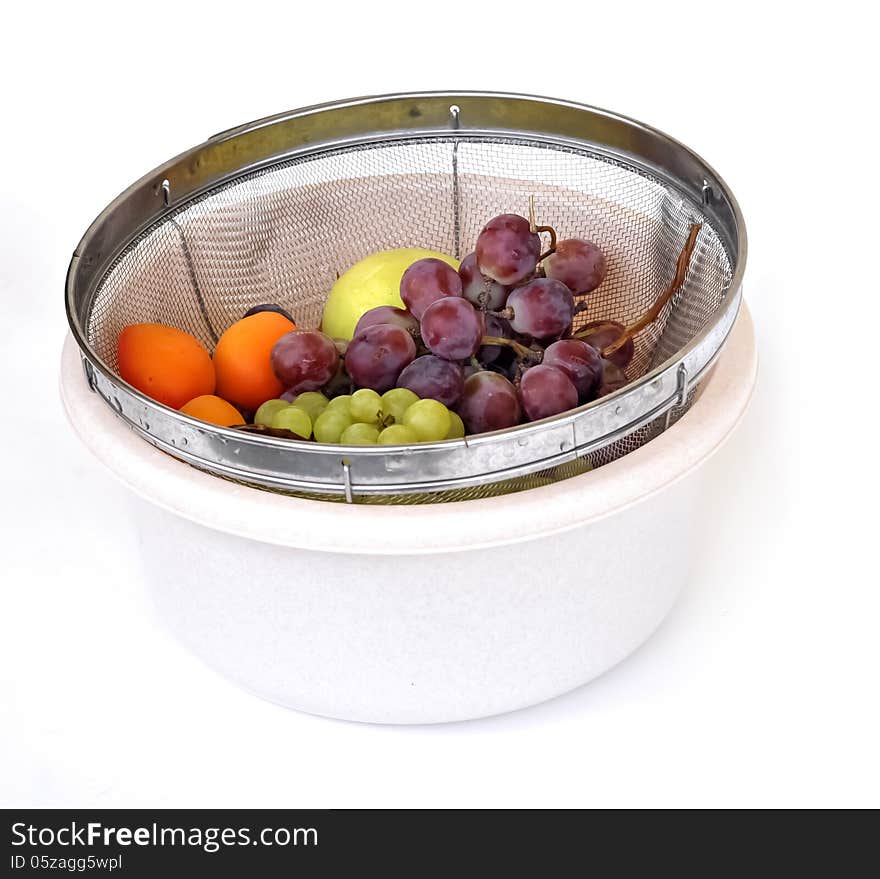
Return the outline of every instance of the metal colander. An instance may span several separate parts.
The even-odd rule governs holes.
[[[736,202],[718,176],[686,147],[643,125],[596,109],[545,99],[509,95],[431,93],[364,99],[296,111],[225,132],[163,166],[128,189],[95,221],[75,252],[68,275],[67,304],[70,325],[81,349],[87,382],[147,441],[192,465],[246,484],[327,500],[410,503],[468,499],[530,488],[580,473],[615,459],[649,440],[686,411],[697,385],[718,353],[737,314],[745,255],[745,230]],[[347,447],[290,441],[211,426],[154,403],[117,376],[116,343],[122,327],[135,322],[161,322],[189,331],[211,349],[222,331],[256,303],[277,301],[291,311],[300,327],[318,327],[324,300],[338,275],[374,251],[409,245],[464,256],[487,220],[500,212],[526,213],[533,196],[539,221],[554,226],[561,237],[586,237],[599,243],[609,262],[608,276],[577,320],[634,320],[669,285],[691,223],[702,224],[684,284],[656,321],[638,334],[626,389],[545,421],[455,441],[406,447]]]

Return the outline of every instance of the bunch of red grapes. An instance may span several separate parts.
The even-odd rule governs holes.
[[[395,387],[407,388],[421,398],[433,398],[459,413],[469,435],[497,430],[556,415],[619,389],[629,381],[624,371],[633,357],[634,347],[622,324],[606,320],[589,323],[573,335],[573,322],[586,297],[602,284],[607,271],[606,259],[596,244],[576,237],[556,242],[555,232],[514,214],[503,214],[492,219],[478,235],[474,252],[465,257],[457,271],[439,259],[423,259],[411,265],[401,279],[400,293],[405,309],[385,305],[365,312],[343,353],[337,343],[315,330],[290,333],[277,343],[272,358],[275,372],[292,394],[321,389],[329,396],[351,392],[352,388],[370,388],[381,394]],[[542,255],[540,231],[551,232],[551,247]]]

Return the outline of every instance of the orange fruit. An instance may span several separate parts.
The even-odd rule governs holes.
[[[221,426],[230,426],[244,424],[245,420],[240,412],[228,402],[215,395],[202,395],[191,400],[180,408],[181,412],[195,418]]]
[[[279,397],[284,389],[272,370],[270,357],[273,346],[280,337],[297,328],[290,320],[275,312],[260,312],[235,322],[223,333],[216,346],[213,359],[217,378],[216,393],[232,404],[255,411],[266,400]]]
[[[124,380],[152,399],[176,409],[195,397],[215,391],[215,369],[208,352],[195,337],[179,329],[159,324],[143,323],[126,326],[119,337],[117,346],[119,373]]]

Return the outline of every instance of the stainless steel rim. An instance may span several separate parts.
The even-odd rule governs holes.
[[[148,174],[115,199],[92,224],[75,251],[67,276],[66,305],[70,327],[81,351],[88,383],[150,442],[184,460],[226,476],[268,486],[345,495],[425,492],[494,482],[561,464],[621,437],[679,405],[716,357],[738,313],[746,254],[745,226],[736,200],[716,172],[688,148],[649,126],[600,109],[546,98],[476,92],[438,92],[362,98],[293,111],[222,132]],[[361,143],[451,136],[522,137],[564,148],[587,149],[659,178],[703,211],[730,252],[733,274],[726,297],[705,327],[677,354],[615,394],[551,419],[469,439],[414,447],[349,447],[290,442],[209,426],[153,402],[118,377],[90,346],[84,327],[93,295],[110,265],[136,237],[181,206],[220,185],[280,162]],[[306,476],[285,466],[293,457],[309,460]]]

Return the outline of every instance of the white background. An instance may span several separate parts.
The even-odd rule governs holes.
[[[498,5],[446,1],[429,14],[423,4],[246,4],[68,4],[52,10],[34,3],[5,13],[0,70],[0,414],[0,572],[0,806],[678,806],[879,805],[876,355],[880,282],[876,128],[877,49],[855,3],[837,3],[812,19],[809,5],[702,3]],[[718,169],[740,199],[751,239],[745,290],[760,336],[761,376],[753,408],[733,441],[709,464],[718,500],[711,544],[697,548],[694,574],[667,623],[639,653],[588,687],[539,707],[489,720],[432,728],[377,727],[322,720],[264,703],[227,684],[176,645],[154,619],[140,575],[123,489],[79,446],[63,420],[56,389],[60,347],[64,336],[63,279],[72,250],[93,217],[122,189],[159,163],[224,128],[286,109],[353,95],[433,88],[492,89],[547,94],[607,107],[650,123],[687,143]]]

